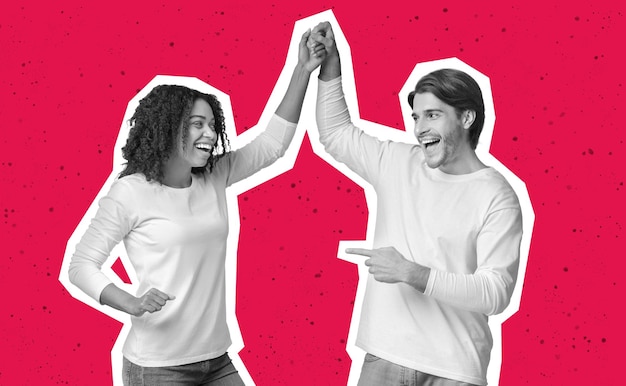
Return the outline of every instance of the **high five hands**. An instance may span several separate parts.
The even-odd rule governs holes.
[[[309,28],[302,36],[299,45],[299,49],[298,58],[299,62],[309,73],[316,69],[324,60],[326,56],[326,51],[324,45],[311,40],[312,31]]]
[[[325,51],[326,55],[328,59],[338,58],[338,53],[337,48],[335,42],[335,37],[332,28],[331,24],[328,22],[322,22],[315,26],[312,31],[309,40],[309,44],[311,45],[315,43],[322,45]]]
[[[330,22],[323,22],[315,26],[312,31],[308,40],[308,44],[310,47],[315,46],[317,51],[319,44],[323,48],[324,54],[324,59],[321,65],[319,78],[323,81],[327,81],[339,77],[341,74],[341,69],[339,55],[336,45],[335,38]]]

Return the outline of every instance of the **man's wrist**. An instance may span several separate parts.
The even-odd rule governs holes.
[[[430,274],[431,269],[429,268],[413,262],[409,262],[409,267],[406,271],[406,277],[405,282],[415,288],[422,293],[425,292],[428,281]]]
[[[341,68],[340,59],[338,55],[332,55],[334,56],[327,57],[321,66],[319,77],[320,80],[326,81],[334,79],[341,75]]]

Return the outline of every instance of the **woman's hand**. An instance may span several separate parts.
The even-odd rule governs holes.
[[[136,297],[130,294],[111,283],[103,290],[100,296],[100,303],[108,305],[116,309],[137,317],[142,315],[146,312],[152,313],[160,311],[167,302],[175,299],[175,296],[169,295],[155,288],[151,288],[142,297]]]
[[[304,98],[312,71],[316,69],[324,61],[325,55],[325,47],[321,44],[313,42],[308,43],[312,32],[308,29],[302,36],[299,44],[298,63],[294,69],[289,85],[283,98],[276,111],[276,114],[289,122],[297,123],[301,114]]]
[[[155,288],[151,288],[142,296],[138,298],[135,297],[135,301],[131,304],[127,312],[134,316],[140,316],[147,312],[152,313],[160,311],[166,303],[167,301],[174,300],[175,298]]]
[[[324,60],[326,56],[326,50],[323,44],[317,42],[311,39],[311,31],[309,28],[302,36],[299,45],[299,51],[298,58],[300,63],[306,71],[311,72],[317,68]]]

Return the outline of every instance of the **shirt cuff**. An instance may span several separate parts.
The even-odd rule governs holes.
[[[275,121],[280,125],[286,128],[295,128],[297,125],[297,123],[291,122],[283,118],[276,114],[273,114],[272,118],[270,120],[268,127],[270,127],[275,126],[271,124]]]
[[[318,88],[319,92],[323,92],[326,93],[326,92],[334,90],[337,86],[341,88],[342,82],[342,76],[337,76],[339,77],[326,81],[322,80],[318,78],[318,83],[319,87]]]
[[[424,293],[424,295],[430,296],[432,295],[435,284],[437,273],[437,271],[431,268]]]

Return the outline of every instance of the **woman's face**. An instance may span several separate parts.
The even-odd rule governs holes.
[[[184,141],[180,141],[178,152],[180,160],[186,163],[191,167],[205,167],[212,153],[217,140],[217,134],[215,130],[215,118],[212,109],[207,101],[200,99],[196,99],[191,110],[188,122],[188,130],[187,135]]]

